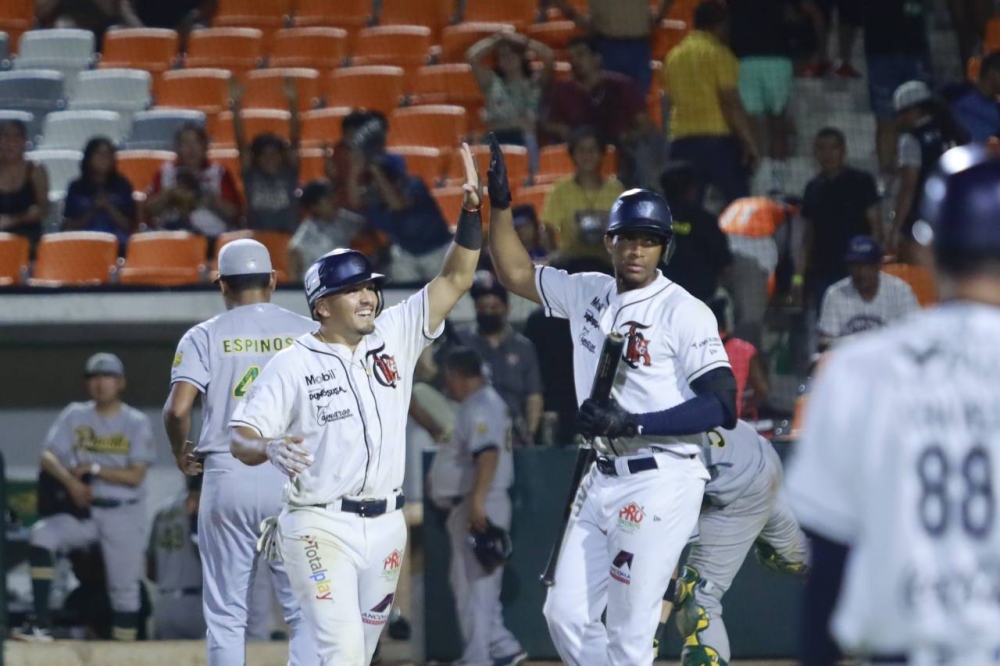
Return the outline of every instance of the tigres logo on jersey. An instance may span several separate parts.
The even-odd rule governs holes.
[[[98,437],[90,426],[80,426],[75,429],[75,450],[93,453],[116,454],[127,454],[130,450],[130,439],[123,434],[119,433],[112,434],[105,437]]]
[[[625,333],[627,339],[627,343],[623,355],[623,359],[628,366],[634,369],[638,368],[640,364],[647,367],[651,365],[651,360],[648,348],[650,342],[641,331],[650,328],[649,326],[632,321],[623,324],[628,327]]]
[[[384,344],[376,349],[367,352],[367,356],[372,357],[372,370],[376,380],[383,386],[391,388],[396,388],[396,383],[400,378],[395,361],[394,357],[384,353],[385,345]]]

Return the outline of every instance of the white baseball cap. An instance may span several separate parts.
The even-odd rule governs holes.
[[[896,113],[900,112],[928,101],[932,99],[932,92],[926,83],[914,80],[900,85],[896,90],[893,97],[894,108]]]
[[[259,242],[251,239],[239,239],[225,244],[219,253],[218,268],[219,277],[226,277],[244,275],[270,274],[272,270],[271,260],[267,248]]]

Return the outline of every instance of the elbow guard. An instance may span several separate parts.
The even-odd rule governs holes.
[[[737,385],[732,370],[728,368],[719,368],[706,373],[692,382],[691,387],[696,394],[701,395],[708,393],[714,395],[721,405],[725,414],[725,420],[722,428],[731,429],[736,425],[738,416],[737,405]]]

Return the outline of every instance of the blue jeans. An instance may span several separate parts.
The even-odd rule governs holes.
[[[606,70],[616,72],[629,77],[635,82],[644,98],[648,95],[652,79],[652,71],[650,67],[650,62],[652,58],[652,46],[649,38],[629,39],[599,38],[598,46],[602,59],[602,68]]]
[[[707,185],[713,185],[721,192],[726,205],[736,199],[750,196],[750,174],[744,166],[742,160],[742,149],[736,137],[730,136],[693,136],[677,139],[672,142],[670,150],[670,159],[689,162],[695,166],[701,176],[697,194],[699,206],[703,200]]]

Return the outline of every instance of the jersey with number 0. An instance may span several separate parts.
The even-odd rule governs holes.
[[[835,351],[818,376],[805,417],[804,433],[788,471],[789,501],[804,527],[849,548],[844,581],[831,626],[841,646],[852,652],[940,657],[949,663],[994,663],[1000,647],[1000,525],[996,487],[1000,470],[1000,309],[955,302],[920,313],[905,322]]]
[[[755,429],[747,422],[740,420],[734,428],[729,430],[718,428],[707,433],[708,444],[704,449],[704,462],[712,478],[706,485],[705,494],[713,506],[722,507],[730,504],[741,496],[758,476],[765,470],[767,463],[765,450],[772,447],[771,443],[759,435]]]
[[[118,413],[111,416],[103,416],[97,412],[93,401],[71,403],[61,412],[48,431],[45,449],[53,453],[66,468],[71,469],[79,465],[89,465],[95,463],[106,469],[122,469],[137,464],[151,465],[155,460],[151,425],[144,413],[123,403]],[[97,478],[90,483],[95,498],[125,501],[144,498],[145,482],[135,486],[113,483]]]
[[[262,303],[237,307],[195,326],[185,334],[178,345],[171,374],[171,383],[182,381],[194,385],[204,394],[202,426],[196,452],[201,453],[221,453],[230,451],[229,422],[237,402],[245,395],[264,367],[277,352],[292,346],[296,338],[317,328],[316,322],[269,303]]]
[[[490,490],[507,489],[513,484],[512,423],[506,403],[493,387],[489,383],[466,399],[459,409],[449,445],[457,450],[456,461],[460,469],[459,495],[465,495],[471,492],[475,486],[476,468],[476,457],[482,452],[493,449],[498,452],[498,462]]]
[[[197,588],[202,586],[202,568],[197,546],[192,538],[192,521],[186,509],[187,493],[183,492],[176,497],[155,514],[146,557],[154,563],[156,574],[156,582],[161,592],[182,590],[188,588]]]
[[[619,374],[611,395],[629,412],[644,413],[666,410],[696,396],[689,384],[711,370],[730,367],[714,315],[707,306],[658,272],[656,279],[646,287],[619,294],[614,278],[600,273],[569,274],[551,267],[536,267],[536,286],[547,316],[569,319],[573,351],[576,396],[579,405],[589,396],[602,346],[607,335],[615,331],[627,337],[622,359],[627,371]],[[666,448],[679,453],[698,454],[704,435],[677,436],[645,436],[615,440],[609,453],[627,455],[655,447]]]
[[[293,346],[277,354],[263,370],[245,398],[237,406],[229,425],[250,427],[264,437],[299,436],[313,457],[313,464],[286,484],[286,501],[293,506],[327,504],[344,497],[387,497],[401,488],[405,463],[405,431],[415,365],[421,352],[443,332],[443,322],[436,331],[428,330],[428,297],[426,287],[399,304],[387,309],[376,319],[374,332],[364,337],[353,352],[344,345],[324,343],[310,333],[297,338]]]

